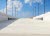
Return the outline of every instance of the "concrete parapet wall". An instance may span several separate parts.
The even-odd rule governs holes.
[[[4,21],[9,19],[8,18],[6,14],[0,13],[0,21]]]

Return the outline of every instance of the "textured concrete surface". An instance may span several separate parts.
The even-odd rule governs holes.
[[[6,22],[0,23],[0,24],[2,27],[0,27],[1,29],[0,29],[0,32],[1,34],[28,34],[29,35],[29,34],[31,35],[31,34],[35,34],[36,35],[36,34],[39,34],[40,35],[40,34],[43,35],[43,34],[46,35],[46,34],[50,34],[50,22],[45,22],[41,20],[33,20],[29,18],[22,18],[17,20],[4,21]],[[4,25],[6,25],[5,27]],[[6,23],[6,24],[5,24]],[[4,26],[4,27],[3,26]],[[3,27],[3,28],[2,27]]]

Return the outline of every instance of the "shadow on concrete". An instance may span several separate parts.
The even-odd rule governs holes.
[[[36,19],[38,20],[43,20],[43,17],[39,18]]]
[[[12,23],[16,21],[17,20],[8,20],[6,21],[0,22],[0,30],[6,27]]]

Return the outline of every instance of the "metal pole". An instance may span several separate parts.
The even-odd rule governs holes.
[[[12,17],[13,15],[13,1],[12,3]]]
[[[36,17],[36,7],[35,5],[34,10],[35,13],[34,13]]]
[[[39,14],[39,2],[38,4],[38,16]]]
[[[45,0],[44,1],[44,14],[45,12]]]
[[[6,1],[6,15],[7,13],[7,0]]]
[[[15,8],[15,18],[16,16],[16,6]]]

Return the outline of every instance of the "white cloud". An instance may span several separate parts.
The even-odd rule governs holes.
[[[8,0],[9,3],[11,0]]]
[[[19,1],[14,1],[13,5],[14,3],[14,6],[18,9],[16,10],[20,10],[22,8],[23,4]]]
[[[43,1],[41,0],[34,0],[33,2],[37,3],[35,2],[40,3]]]
[[[42,4],[42,0],[25,0],[25,3],[29,3],[31,7],[32,3],[38,3]]]
[[[17,11],[18,11],[22,8],[23,4],[19,1],[14,0],[14,1],[11,1],[10,4],[8,2],[8,6],[11,6],[12,8],[12,2],[13,2],[13,6],[16,7]]]
[[[7,12],[12,11],[12,4],[13,2],[13,9],[15,9],[16,6],[16,10],[16,11],[20,11],[23,5],[20,1],[14,0],[15,1],[9,0],[7,2]],[[0,10],[2,13],[4,9],[4,12],[6,12],[6,6],[5,8],[1,10]],[[13,10],[14,12],[15,10]]]
[[[35,2],[40,3],[43,1],[41,0],[25,0],[25,3],[31,3],[29,2],[37,3]]]
[[[31,0],[25,0],[25,3],[27,3]]]

